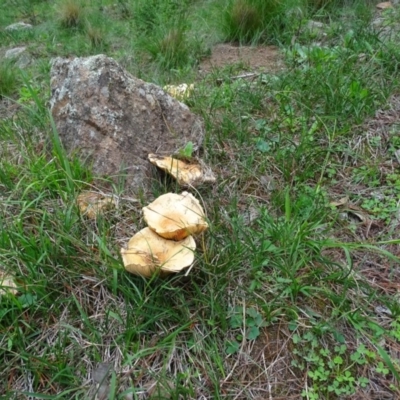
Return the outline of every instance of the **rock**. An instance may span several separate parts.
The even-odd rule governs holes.
[[[26,53],[26,47],[15,47],[17,48],[10,49],[6,51],[4,57],[7,59],[16,59],[16,65],[17,67],[22,69],[27,67],[32,61],[31,57]]]
[[[61,140],[68,153],[77,151],[82,158],[91,162],[95,174],[115,177],[120,174],[125,175],[127,184],[136,190],[149,188],[148,176],[151,167],[147,158],[149,153],[155,153],[169,155],[184,147],[189,141],[193,142],[195,151],[200,147],[204,136],[203,121],[189,110],[187,106],[173,98],[156,85],[145,82],[132,76],[115,61],[102,54],[90,57],[69,59],[57,58],[51,60],[51,98],[50,103],[52,114]]]
[[[15,48],[14,48],[7,50],[5,54],[5,58],[9,58],[8,59],[12,58],[16,58],[26,51],[26,47],[17,47]]]
[[[21,54],[16,63],[16,66],[21,69],[23,69],[29,66],[32,62],[32,58],[28,55],[26,53],[22,53],[24,54]]]
[[[305,28],[308,32],[318,37],[325,36],[326,36],[325,29],[326,29],[326,25],[323,23],[318,21],[310,20],[309,20],[306,25]]]
[[[321,22],[312,20],[309,20],[306,25],[309,30],[317,29],[321,29],[325,28],[325,24]]]
[[[377,4],[376,7],[377,9],[382,10],[386,9],[391,8],[393,7],[392,3],[390,1],[388,2],[382,2]]]
[[[21,22],[14,23],[6,27],[5,30],[8,31],[26,30],[33,28],[34,27],[30,24],[25,23],[21,21]]]

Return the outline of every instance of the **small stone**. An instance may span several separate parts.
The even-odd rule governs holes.
[[[100,383],[104,382],[107,378],[109,374],[112,369],[112,365],[108,363],[100,363],[97,368],[96,367],[93,371],[93,379],[95,383]]]
[[[323,29],[325,26],[325,24],[321,22],[317,21],[309,20],[307,24],[307,28],[311,30],[318,29]]]
[[[5,54],[5,58],[9,59],[12,58],[16,58],[22,54],[26,49],[26,47],[17,47],[15,48],[14,48],[7,50]]]
[[[14,23],[6,27],[5,30],[8,31],[26,30],[33,28],[34,27],[30,24],[25,23],[21,21],[21,22]]]
[[[263,187],[265,189],[269,191],[270,191],[274,190],[276,185],[272,176],[264,175],[259,178],[260,183]]]
[[[380,315],[385,314],[389,316],[392,316],[392,314],[391,310],[384,306],[376,306],[375,309],[376,314]]]
[[[317,38],[322,38],[320,37],[326,36],[326,31],[325,33],[326,25],[323,23],[318,21],[310,20],[309,20],[306,25],[305,24],[304,30]]]
[[[109,396],[110,389],[108,382],[108,376],[112,369],[112,365],[108,363],[100,363],[97,368],[93,370],[93,381],[98,384],[97,389],[96,400],[106,400]]]
[[[382,10],[386,9],[393,8],[393,6],[391,2],[390,1],[388,2],[382,2],[377,4],[376,7],[377,9]]]
[[[343,221],[348,220],[349,218],[347,212],[342,212],[338,214],[338,218]]]
[[[21,55],[18,59],[16,63],[16,66],[21,69],[23,69],[27,67],[31,64],[32,60],[31,56],[30,58],[26,53],[22,54]]]

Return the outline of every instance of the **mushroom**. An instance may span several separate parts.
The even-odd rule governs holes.
[[[82,215],[86,216],[90,219],[95,219],[98,215],[102,213],[108,209],[116,206],[116,202],[114,196],[106,196],[96,192],[88,191],[84,191],[79,194],[76,201],[80,211]]]
[[[159,197],[149,205],[143,208],[144,219],[150,228],[159,235],[166,239],[171,239],[179,241],[191,235],[199,234],[208,228],[208,224],[205,220],[204,212],[199,202],[194,196],[187,192],[180,194],[169,193]]]
[[[148,157],[149,161],[154,165],[172,175],[177,181],[180,186],[197,186],[204,183],[214,183],[216,179],[211,170],[202,163],[190,163],[168,156],[164,156],[156,154],[149,154]]]
[[[4,271],[0,270],[0,296],[8,294],[12,294],[14,295],[19,292],[18,291],[17,285],[12,275],[7,275]]]
[[[163,87],[163,90],[169,94],[173,97],[179,100],[182,100],[190,96],[191,93],[194,89],[194,84],[190,84],[182,83],[184,84],[176,85],[167,85]]]
[[[192,236],[189,236],[179,242],[165,239],[157,235],[154,231],[149,228],[144,228],[133,236],[129,241],[127,249],[121,249],[121,253],[125,269],[131,273],[145,277],[151,277],[154,273],[158,272],[162,275],[178,272],[192,264],[194,260],[194,252],[196,245]]]

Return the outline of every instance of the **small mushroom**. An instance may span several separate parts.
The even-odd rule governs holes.
[[[90,191],[84,191],[79,194],[76,201],[80,211],[82,215],[86,216],[90,219],[95,219],[98,215],[102,213],[108,209],[116,206],[116,202],[114,196],[105,196],[99,193]]]
[[[194,84],[190,84],[182,83],[184,84],[176,85],[167,85],[163,87],[163,90],[168,93],[173,97],[179,100],[182,100],[190,96],[191,93],[194,89]]]
[[[8,294],[12,294],[14,295],[18,293],[18,288],[13,276],[9,275],[8,275],[4,272],[0,270],[0,296]]]
[[[206,167],[204,163],[194,162],[189,163],[169,156],[165,156],[154,154],[149,154],[148,157],[149,161],[154,165],[168,173],[177,180],[178,184],[182,186],[198,186],[205,183],[215,183],[216,179],[210,168]]]
[[[128,249],[121,249],[121,253],[125,269],[131,273],[145,277],[151,277],[154,273],[158,272],[162,275],[178,272],[192,264],[194,260],[194,252],[196,245],[192,236],[189,236],[179,242],[162,238],[149,228],[144,228],[132,237],[128,243]]]
[[[169,193],[159,197],[149,205],[143,208],[144,219],[150,228],[159,235],[166,239],[171,239],[179,241],[190,235],[195,235],[200,233],[207,229],[208,225],[205,219],[204,212],[199,202],[194,196],[187,192],[180,194]]]

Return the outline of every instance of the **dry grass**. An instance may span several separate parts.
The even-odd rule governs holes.
[[[87,31],[86,32],[91,44],[93,48],[98,48],[104,44],[105,43],[104,34],[100,28],[96,27],[94,27],[90,25],[87,29]]]
[[[66,28],[77,28],[82,26],[84,22],[85,16],[84,6],[81,0],[64,0],[66,1],[61,1],[56,4],[56,11],[58,15],[58,19],[61,25]]]

